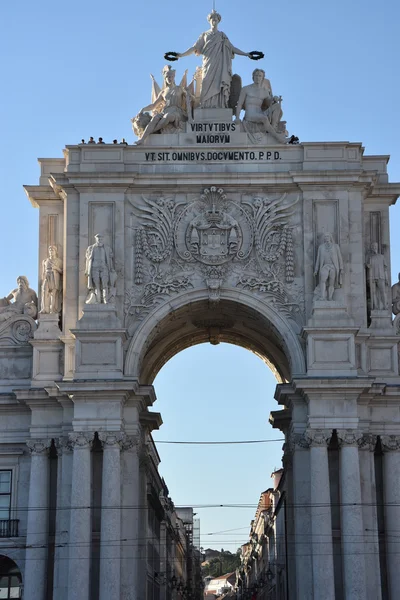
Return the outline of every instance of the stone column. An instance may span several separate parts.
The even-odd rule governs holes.
[[[122,521],[121,528],[124,533],[123,538],[127,540],[121,542],[121,586],[122,590],[121,597],[125,600],[139,600],[138,591],[139,586],[138,579],[138,575],[139,571],[138,566],[141,554],[141,549],[139,545],[139,508],[141,504],[139,466],[139,436],[126,435],[123,441],[121,458],[122,478],[122,495],[121,499],[122,509]]]
[[[310,445],[311,523],[313,570],[313,596],[315,600],[335,600],[333,554],[330,485],[327,447],[332,434],[331,430],[308,430],[307,435]]]
[[[386,544],[387,554],[388,580],[391,599],[395,599],[400,598],[400,436],[390,435],[386,436],[382,436],[381,440],[384,452],[384,491]]]
[[[102,492],[100,554],[100,600],[109,600],[113,598],[120,598],[121,574],[121,478],[121,468],[120,453],[123,436],[122,432],[106,432],[99,432],[99,439],[102,443],[103,449]]]
[[[310,535],[311,529],[311,506],[312,498],[310,492],[310,461],[309,440],[302,434],[291,434],[288,439],[289,450],[292,456],[293,490],[293,505],[294,539],[288,539],[288,546],[290,561],[295,562],[296,580],[296,589],[292,597],[305,598],[312,598],[313,594],[312,571],[312,539]]]
[[[31,454],[31,460],[27,526],[24,595],[24,600],[45,600],[47,581],[48,533],[48,510],[49,488],[49,462],[48,451],[51,444],[51,440],[33,439],[26,442]]]
[[[72,455],[72,446],[69,438],[59,438],[56,444],[58,457],[57,478],[57,501],[56,524],[55,556],[53,600],[66,600],[68,591],[68,572],[69,538],[70,512],[69,508],[71,500]]]
[[[341,522],[343,569],[345,600],[365,600],[367,597],[365,559],[365,540],[363,522],[359,454],[359,447],[363,438],[362,433],[356,430],[338,430],[337,434],[340,447],[340,480]]]
[[[365,533],[365,557],[366,573],[367,595],[366,600],[381,600],[381,585],[380,562],[379,543],[377,523],[376,486],[375,475],[374,452],[378,436],[370,434],[365,434],[362,439],[359,448],[362,508],[363,518],[363,526]]]
[[[91,451],[93,440],[93,433],[74,432],[69,434],[73,449],[72,487],[71,494],[71,511],[69,545],[69,573],[68,600],[89,600],[90,567],[91,549]]]

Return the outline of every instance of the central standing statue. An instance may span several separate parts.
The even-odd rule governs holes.
[[[218,25],[222,18],[219,13],[214,10],[206,17],[211,26],[209,30],[201,34],[196,43],[184,53],[176,53],[177,58],[181,58],[192,54],[203,55],[203,75],[200,99],[200,108],[228,108],[232,77],[232,60],[235,54],[245,56],[252,58],[252,53],[247,53],[233,46],[227,36],[222,32],[218,30]]]

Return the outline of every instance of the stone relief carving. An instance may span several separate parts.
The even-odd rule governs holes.
[[[102,234],[96,234],[95,237],[96,242],[87,248],[85,274],[88,279],[87,285],[89,292],[86,304],[115,304],[116,287],[115,287],[117,276],[114,266],[113,253],[111,248],[104,244]]]
[[[387,292],[388,281],[387,264],[384,256],[378,252],[378,244],[375,242],[371,244],[371,252],[366,266],[368,270],[371,299],[371,310],[386,310],[388,307]]]
[[[176,71],[172,69],[170,65],[166,65],[163,70],[163,87],[160,89],[153,77],[153,94],[152,103],[142,109],[137,116],[132,119],[132,123],[134,132],[140,139],[136,143],[139,145],[143,143],[150,134],[159,132],[162,133],[174,133],[181,130],[183,124],[191,117],[193,100],[192,91],[186,85],[186,72],[183,78],[180,85],[176,85],[175,80]],[[152,111],[152,116],[145,112],[146,111]]]
[[[171,57],[176,59],[188,56],[192,54],[201,55],[203,57],[200,102],[200,108],[228,108],[230,104],[230,99],[232,75],[232,60],[235,54],[248,57],[253,59],[262,58],[264,54],[256,52],[247,53],[235,47],[224,33],[218,30],[218,26],[222,18],[219,13],[214,10],[206,17],[210,25],[209,30],[201,34],[196,43],[183,53],[170,53]]]
[[[19,276],[17,279],[17,288],[11,291],[8,296],[0,300],[0,325],[6,321],[19,314],[23,314],[35,319],[37,316],[37,311],[38,299],[35,291],[29,287],[29,282],[26,276]]]
[[[274,139],[280,143],[285,143],[288,141],[286,127],[286,122],[282,121],[283,112],[281,106],[282,97],[273,96],[270,82],[265,76],[265,70],[256,68],[253,72],[253,83],[242,88],[236,109],[236,121],[240,121],[240,114],[242,109],[246,110],[243,122],[243,127],[249,134],[260,133],[270,133]]]
[[[126,291],[125,302],[126,323],[128,328],[134,319],[142,319],[155,305],[167,300],[168,296],[201,285],[208,287],[210,302],[219,302],[221,288],[225,285],[249,290],[272,302],[276,308],[299,323],[303,321],[303,291],[295,281],[294,272],[293,232],[300,195],[275,195],[271,197],[250,197],[242,196],[241,200],[229,199],[222,188],[210,187],[194,200],[175,199],[171,197],[142,197],[140,203],[130,201],[140,226],[134,228],[135,262],[134,287]]]
[[[335,288],[341,288],[343,280],[343,260],[339,246],[333,240],[332,234],[325,232],[323,242],[319,247],[314,272],[315,277],[318,278],[319,283],[314,293],[318,299],[332,301]]]
[[[182,211],[176,221],[174,229],[174,237],[175,247],[180,257],[185,261],[197,261],[205,265],[216,266],[230,262],[235,258],[243,260],[249,256],[253,245],[252,225],[247,212],[235,202],[229,201],[221,188],[212,187],[205,189],[199,200],[191,203]]]
[[[41,308],[40,313],[45,314],[50,314],[59,313],[61,309],[62,295],[62,276],[63,268],[62,261],[58,256],[58,251],[56,246],[49,246],[48,251],[49,254],[47,258],[42,261],[42,269]]]

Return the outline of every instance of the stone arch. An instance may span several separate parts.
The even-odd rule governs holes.
[[[0,554],[0,589],[3,594],[2,598],[21,598],[22,588],[22,576],[20,568],[14,560],[5,555]],[[4,595],[5,592],[8,595]]]
[[[274,307],[263,303],[246,292],[225,291],[217,304],[209,302],[207,290],[196,290],[179,295],[160,307],[145,319],[135,333],[128,348],[125,361],[125,375],[137,378],[141,384],[151,384],[158,372],[166,362],[176,354],[187,347],[206,342],[216,343],[225,342],[245,347],[261,357],[271,369],[280,383],[290,381],[294,376],[304,374],[306,370],[304,351],[299,337],[300,329],[296,323],[288,324],[288,319],[283,317]]]

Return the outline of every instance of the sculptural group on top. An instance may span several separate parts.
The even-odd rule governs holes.
[[[183,130],[186,122],[192,122],[194,108],[211,109],[232,109],[236,122],[241,124],[242,130],[248,133],[253,143],[261,143],[260,134],[270,134],[275,143],[295,143],[299,140],[292,135],[289,139],[283,116],[281,96],[273,96],[270,81],[266,78],[264,69],[255,69],[253,73],[253,83],[243,87],[239,75],[232,75],[232,61],[235,55],[243,56],[256,60],[264,56],[262,52],[245,52],[234,46],[223,32],[218,29],[222,16],[214,10],[207,16],[211,28],[200,35],[196,43],[183,53],[169,52],[164,56],[172,61],[194,54],[202,57],[202,67],[197,68],[192,81],[187,85],[187,70],[179,84],[175,82],[176,72],[169,64],[163,68],[163,86],[159,86],[153,77],[152,103],[141,110],[132,120],[134,133],[139,137],[137,144],[141,144],[153,133],[175,133]],[[245,111],[243,122],[239,121],[241,110]]]

